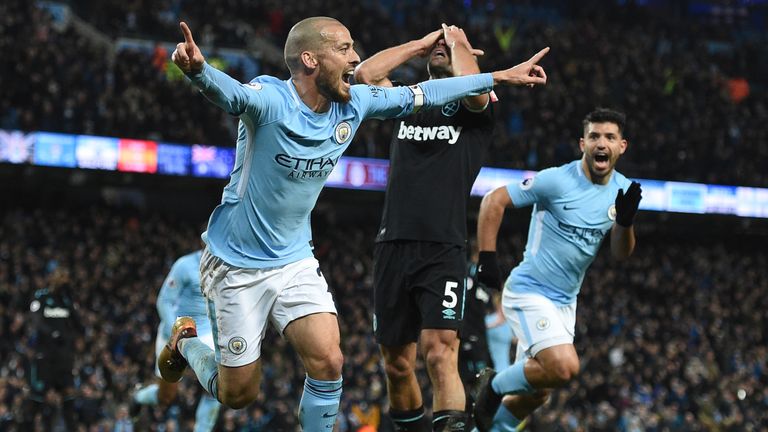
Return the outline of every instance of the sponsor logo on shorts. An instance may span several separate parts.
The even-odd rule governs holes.
[[[541,331],[548,329],[550,327],[550,323],[549,319],[545,318],[541,318],[537,321],[536,326],[536,328]]]
[[[229,351],[234,354],[239,355],[246,351],[247,344],[244,338],[237,336],[239,337],[234,337],[229,341],[228,346]]]
[[[451,320],[455,320],[456,318],[455,319],[456,312],[452,309],[445,309],[442,311],[443,317],[443,319]]]

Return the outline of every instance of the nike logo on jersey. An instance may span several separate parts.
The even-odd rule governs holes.
[[[577,208],[575,207],[568,207],[568,205],[566,204],[564,205],[563,206],[563,210],[569,211],[567,210],[574,210]]]
[[[425,127],[408,125],[404,122],[401,122],[397,137],[399,139],[407,139],[417,141],[442,140],[447,140],[449,144],[455,144],[460,136],[463,127],[445,126],[441,126]]]

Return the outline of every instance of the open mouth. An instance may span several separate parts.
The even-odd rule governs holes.
[[[434,58],[446,58],[448,57],[447,52],[444,48],[440,47],[438,47],[433,51],[432,56]]]
[[[342,75],[342,81],[346,86],[350,86],[351,85],[351,81],[354,73],[354,70],[349,70]]]
[[[594,158],[595,166],[599,168],[607,168],[609,164],[610,158],[608,154],[604,152],[599,152],[595,153]]]

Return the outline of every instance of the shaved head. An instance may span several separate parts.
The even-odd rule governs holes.
[[[287,66],[292,75],[302,67],[301,53],[307,51],[316,52],[323,48],[323,45],[329,41],[328,34],[325,29],[330,26],[344,26],[338,20],[328,17],[311,17],[303,20],[294,25],[290,31],[287,37],[284,50],[284,58]]]

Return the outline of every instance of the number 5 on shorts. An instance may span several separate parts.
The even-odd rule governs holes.
[[[444,294],[447,298],[442,302],[442,306],[446,308],[454,308],[456,305],[458,300],[456,292],[454,291],[458,286],[458,282],[452,281],[446,281],[445,289]]]

